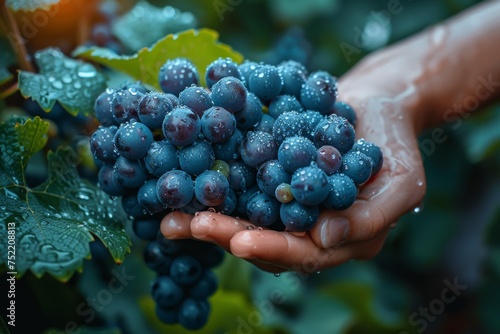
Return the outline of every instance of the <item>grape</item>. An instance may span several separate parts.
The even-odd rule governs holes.
[[[213,143],[212,145],[215,155],[216,160],[222,160],[228,162],[239,159],[240,157],[240,150],[241,142],[243,141],[244,137],[241,131],[236,128],[233,134],[227,141],[218,143]]]
[[[317,125],[314,136],[314,141],[317,147],[328,145],[335,147],[341,154],[345,154],[347,152],[353,147],[355,139],[355,132],[352,126],[345,118],[337,116],[333,114],[327,117]]]
[[[319,216],[319,210],[317,206],[308,206],[301,204],[295,200],[290,201],[292,202],[281,204],[280,211],[280,216],[283,223],[286,227],[286,231],[302,232],[309,231],[313,227],[317,220]]]
[[[227,179],[229,176],[230,172],[230,168],[228,164],[223,160],[215,160],[211,168],[211,169],[219,172],[225,176]]]
[[[159,199],[157,195],[156,189],[157,181],[156,179],[152,179],[145,182],[138,190],[137,195],[138,201],[142,208],[151,214],[158,213],[164,210],[164,206]]]
[[[306,109],[310,109],[318,111],[325,115],[329,112],[331,107],[336,100],[337,92],[336,86],[322,79],[318,78],[308,78],[304,84],[301,89],[300,98],[303,105]]]
[[[178,322],[178,307],[168,308],[162,307],[158,305],[156,305],[155,310],[155,312],[159,320],[166,324],[173,325],[177,324]]]
[[[144,256],[144,261],[149,268],[154,271],[159,273],[164,274],[168,273],[169,268],[171,264],[172,260],[170,257],[166,256],[156,241],[152,241],[147,244],[144,250],[143,258]]]
[[[145,94],[149,92],[149,91],[140,81],[137,81],[133,82],[128,82],[124,84],[121,88],[122,89],[133,89],[141,93],[141,94]]]
[[[329,73],[325,71],[320,70],[318,71],[317,71],[310,73],[308,78],[319,79],[325,80],[324,81],[329,84],[336,86],[337,84],[337,78],[333,76]]]
[[[201,265],[198,260],[190,256],[182,255],[175,258],[172,262],[170,268],[170,275],[173,281],[178,284],[182,286],[191,284],[197,281],[200,277],[202,273],[202,269]]]
[[[233,161],[228,164],[229,166],[229,175],[228,180],[230,187],[236,191],[245,191],[252,186],[255,182],[255,174],[256,174],[255,170],[246,164],[240,161]]]
[[[158,233],[157,236],[156,243],[157,241],[159,247],[164,254],[169,255],[174,255],[178,254],[186,242],[186,239],[179,239],[173,240],[165,238],[161,233]]]
[[[252,92],[263,101],[267,101],[272,99],[280,94],[283,85],[283,81],[278,70],[275,66],[267,65],[262,65],[253,71],[249,78],[249,90]]]
[[[207,141],[202,139],[198,139],[193,143],[180,149],[179,154],[179,162],[180,168],[192,176],[196,176],[200,174],[206,170],[211,168],[215,160],[215,155],[212,147]]]
[[[292,193],[294,197],[299,203],[310,206],[316,206],[325,200],[328,195],[330,188],[327,175],[322,170],[316,166],[307,166],[296,170],[292,177],[290,185],[291,185]]]
[[[276,187],[275,194],[276,199],[280,202],[283,203],[288,203],[294,199],[292,192],[291,185],[287,183],[282,183]]]
[[[241,78],[246,87],[248,88],[248,86],[249,78],[253,71],[254,71],[260,66],[258,63],[247,60],[246,59],[243,63],[238,66],[239,71],[241,75]]]
[[[212,99],[207,91],[201,87],[195,86],[191,86],[184,89],[179,95],[179,104],[184,105],[188,107],[193,111],[201,118],[205,110],[210,109],[213,105]]]
[[[90,139],[90,149],[94,157],[104,162],[114,162],[118,156],[114,146],[114,137],[116,133],[118,128],[116,126],[104,127],[100,126],[92,135]]]
[[[295,69],[299,71],[306,77],[308,76],[308,72],[307,69],[304,64],[295,60],[293,60],[289,59],[282,62],[277,66],[280,67],[289,67]]]
[[[162,140],[160,141],[154,141],[149,148],[146,155],[144,159],[146,168],[149,172],[149,173],[158,178],[162,176],[166,172],[178,168],[179,166],[178,150],[167,140]]]
[[[220,173],[216,171],[211,170],[207,170],[199,175],[195,180],[194,191],[196,198],[204,205],[213,207],[222,204],[225,200],[228,195],[229,189],[229,184],[227,179]]]
[[[272,135],[268,133],[259,131],[249,131],[246,136],[241,145],[240,152],[242,160],[248,165],[253,168],[257,168],[263,163],[268,160],[276,159],[277,153],[277,145]]]
[[[341,167],[342,163],[342,158],[340,153],[335,147],[328,145],[324,145],[317,150],[316,163],[328,176],[334,173]]]
[[[344,102],[340,102],[338,101],[336,102],[335,102],[330,111],[330,113],[346,118],[350,124],[354,127],[356,127],[357,120],[355,112],[351,106]]]
[[[133,119],[138,119],[139,104],[144,94],[138,90],[134,87],[127,88],[121,89],[115,92],[111,101],[111,108],[114,120],[118,123],[123,123],[129,121]]]
[[[184,146],[192,144],[199,136],[201,132],[201,124],[200,119],[197,114],[187,107],[183,106],[178,106],[166,115],[162,126],[164,137],[176,146]]]
[[[295,111],[289,111],[282,114],[277,117],[274,124],[272,133],[275,140],[278,145],[280,145],[287,138],[295,136],[305,136],[308,131],[308,127],[306,123],[302,114]]]
[[[262,104],[260,100],[256,95],[252,93],[248,93],[246,101],[242,109],[234,113],[235,118],[237,123],[237,127],[242,130],[249,130],[253,127],[260,122],[263,116],[262,109]]]
[[[179,170],[172,170],[167,172],[159,178],[156,189],[158,197],[163,204],[170,208],[181,208],[190,202],[194,193],[193,186],[193,182],[190,176],[186,172]]]
[[[248,199],[247,206],[247,214],[248,218],[254,225],[262,227],[266,227],[273,224],[278,220],[280,213],[280,203],[275,198],[260,192],[258,192]]]
[[[329,176],[330,190],[328,195],[323,204],[326,208],[337,210],[341,210],[345,209],[349,207],[353,204],[355,200],[357,195],[357,191],[356,186],[352,179],[344,174],[340,173],[336,173]]]
[[[287,95],[291,95],[300,98],[301,89],[306,80],[307,70],[300,63],[294,62],[300,66],[295,65],[290,61],[281,64],[278,66],[278,70],[283,80],[283,85],[280,94]]]
[[[135,218],[144,216],[145,214],[143,207],[140,205],[137,197],[137,193],[135,192],[131,192],[133,193],[128,193],[122,196],[122,206],[127,215]]]
[[[298,136],[288,138],[283,141],[278,150],[278,159],[280,163],[287,172],[291,173],[295,172],[296,169],[307,166],[316,159],[316,149],[313,143],[307,138]]]
[[[285,171],[283,167],[278,160],[269,160],[261,165],[257,173],[256,177],[257,183],[260,189],[266,194],[270,196],[274,196],[276,188],[283,183],[290,183],[291,179],[291,175]]]
[[[302,113],[304,110],[302,106],[295,96],[287,95],[279,95],[271,101],[268,110],[269,115],[276,119],[283,113],[293,111],[297,112]]]
[[[371,159],[372,163],[372,175],[377,174],[380,170],[382,166],[383,162],[383,156],[382,152],[378,146],[373,143],[367,141],[363,139],[359,139],[354,145],[352,149],[354,151],[358,151],[364,153],[367,157]]]
[[[227,141],[232,136],[235,131],[236,127],[236,120],[233,114],[221,107],[213,107],[207,110],[206,110],[201,119],[201,130],[206,139],[213,142],[220,142]]]
[[[165,95],[164,96],[169,99],[171,103],[173,108],[179,106],[179,100],[177,96],[173,94],[169,93],[165,93]]]
[[[132,160],[136,160],[145,156],[153,140],[153,136],[151,131],[147,126],[142,123],[132,120],[132,121],[122,124],[114,136],[114,142],[116,150],[120,156]]]
[[[184,58],[176,58],[171,60],[167,60],[165,64],[161,68],[159,72],[159,83],[162,90],[166,93],[177,95],[187,87],[198,84],[199,80],[199,75],[195,66],[188,60]]]
[[[263,114],[262,117],[261,121],[254,127],[253,131],[259,131],[266,132],[272,134],[273,127],[275,122],[275,118],[267,114]]]
[[[243,83],[237,78],[230,76],[229,77],[225,77],[216,82],[212,87],[211,95],[210,95],[215,105],[223,108],[233,113],[240,110],[244,107],[247,97],[247,91]]]
[[[113,167],[117,182],[126,187],[131,188],[135,188],[139,187],[147,180],[148,174],[139,160],[129,160],[123,157],[119,157],[116,161]]]
[[[156,279],[153,284],[151,288],[151,293],[157,305],[161,307],[172,307],[178,305],[182,302],[184,295],[182,288],[169,276],[160,275]],[[175,261],[175,259],[170,266],[172,267]]]
[[[316,128],[319,123],[325,119],[325,116],[320,113],[317,111],[312,110],[308,110],[301,114],[302,115],[307,126],[307,130],[305,134],[306,137],[311,140],[314,140],[314,136]]]
[[[236,207],[237,203],[237,199],[235,191],[231,188],[229,188],[229,190],[228,194],[225,199],[224,202],[217,206],[215,208],[216,211],[226,215],[229,215],[233,213]]]
[[[238,195],[237,204],[234,212],[241,216],[246,216],[247,212],[247,203],[250,197],[255,193],[260,191],[259,187],[256,185],[254,185],[244,191],[240,192]]]
[[[108,194],[112,196],[122,196],[125,192],[125,188],[122,184],[117,181],[116,175],[114,171],[113,165],[107,164],[100,168],[98,175],[98,184],[101,189]]]
[[[202,300],[186,299],[182,304],[179,311],[178,318],[181,325],[190,330],[196,330],[201,328],[205,325],[208,320],[208,315],[210,308],[208,303],[206,300]]]
[[[219,58],[207,66],[205,77],[207,86],[210,89],[219,81],[224,78],[230,76],[241,80],[242,78],[241,74],[238,68],[238,65],[229,58],[223,59],[224,58]]]
[[[132,224],[132,228],[135,235],[139,238],[143,240],[151,241],[155,240],[157,234],[159,230],[160,224],[159,219],[149,218],[135,218]]]
[[[348,151],[343,157],[341,172],[349,177],[353,180],[356,185],[361,185],[365,183],[369,179],[372,174],[373,167],[372,162],[373,160],[368,157],[363,153],[359,151]]]
[[[161,129],[163,121],[167,113],[171,111],[173,108],[171,101],[164,94],[155,92],[147,92],[142,98],[139,104],[138,116],[140,121],[151,129]]]
[[[112,100],[115,92],[112,88],[107,88],[104,92],[99,95],[95,101],[94,108],[95,116],[101,125],[107,127],[114,125],[118,125],[118,122],[114,119],[112,109]]]
[[[190,288],[189,293],[191,298],[198,300],[207,298],[216,292],[217,288],[218,282],[217,276],[210,270],[205,270],[198,281]]]

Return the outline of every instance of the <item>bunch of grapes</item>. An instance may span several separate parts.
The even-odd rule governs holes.
[[[209,306],[206,300],[217,289],[217,281],[210,269],[222,261],[223,253],[217,246],[193,240],[167,240],[159,232],[159,221],[167,213],[175,209],[192,214],[209,209],[225,214],[246,218],[259,227],[298,232],[310,230],[316,222],[321,208],[346,209],[354,202],[359,188],[381,169],[383,157],[378,146],[362,139],[355,141],[356,114],[348,104],[337,101],[337,79],[327,72],[319,71],[309,74],[304,66],[294,61],[287,61],[275,66],[247,61],[239,65],[228,59],[217,59],[206,68],[206,87],[200,87],[198,70],[187,58],[167,60],[159,73],[159,83],[163,92],[148,91],[141,83],[128,84],[117,90],[108,88],[95,101],[95,114],[101,125],[91,137],[91,149],[97,162],[101,165],[98,177],[100,187],[111,196],[122,196],[123,209],[134,218],[133,229],[137,236],[149,241],[144,254],[147,265],[159,274],[152,286],[152,295],[157,304],[157,316],[168,324],[179,323],[190,329],[201,328],[208,320]]]

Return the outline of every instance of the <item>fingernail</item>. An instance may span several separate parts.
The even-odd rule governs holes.
[[[346,218],[342,217],[337,217],[333,218],[329,218],[324,220],[321,228],[321,242],[324,248],[329,248],[337,246],[341,244],[345,239],[349,231],[349,222]]]

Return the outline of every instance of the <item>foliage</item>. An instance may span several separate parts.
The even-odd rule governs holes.
[[[53,5],[59,3],[60,0],[6,0],[6,3],[9,8],[14,11],[34,11],[40,9],[46,10]]]

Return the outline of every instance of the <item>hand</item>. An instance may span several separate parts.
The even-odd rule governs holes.
[[[234,255],[247,260],[264,270],[276,273],[290,270],[309,273],[339,265],[352,259],[369,259],[375,256],[381,249],[389,230],[403,214],[419,205],[425,193],[425,178],[416,136],[418,129],[413,111],[417,109],[416,97],[405,90],[398,94],[394,92],[404,88],[392,82],[379,82],[385,80],[385,76],[380,76],[380,71],[370,67],[370,63],[364,62],[341,79],[339,83],[340,101],[344,101],[352,105],[358,116],[356,131],[357,137],[373,142],[381,147],[384,157],[384,162],[381,171],[361,189],[355,203],[349,208],[342,211],[324,210],[312,230],[304,234],[281,232],[257,228],[247,221],[211,212],[201,212],[193,216],[176,211],[165,216],[161,224],[161,230],[164,236],[170,239],[181,238],[193,238],[215,243]]]

